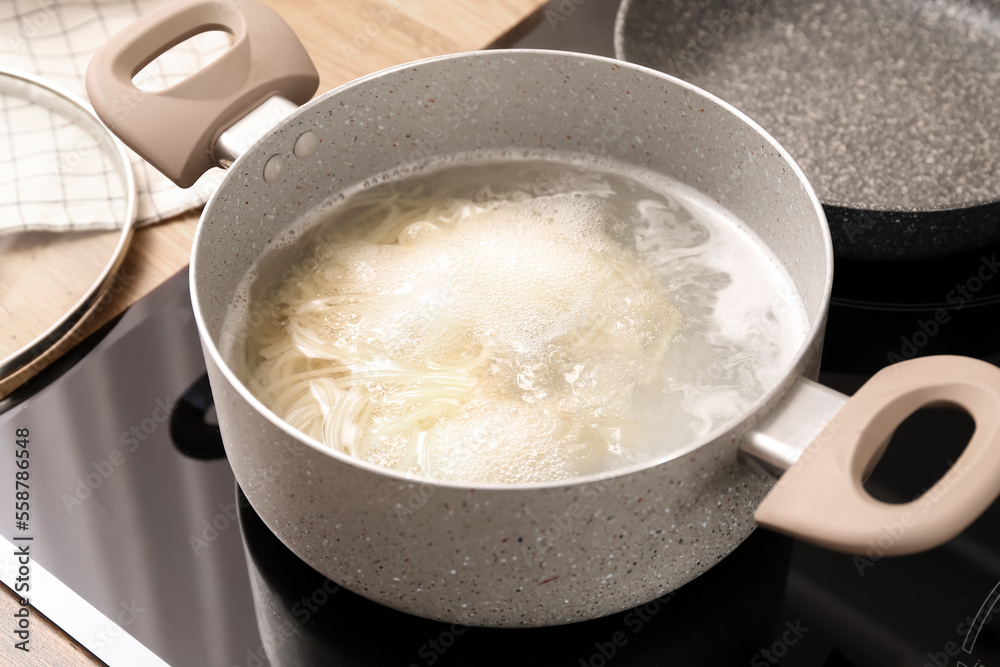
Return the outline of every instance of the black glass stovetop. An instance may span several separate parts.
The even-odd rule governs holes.
[[[15,428],[30,429],[32,508],[29,530],[18,531],[12,519],[0,522],[2,539],[32,536],[32,603],[109,665],[241,666],[290,665],[430,665],[711,666],[1000,667],[1000,624],[990,613],[1000,597],[1000,502],[955,540],[924,554],[892,559],[873,552],[862,558],[833,554],[760,530],[726,560],[678,592],[621,614],[569,626],[520,630],[490,630],[447,625],[412,617],[367,601],[325,579],[295,557],[263,525],[238,489],[222,452],[188,294],[186,274],[182,272],[90,340],[76,354],[0,404],[0,435],[12,449]],[[900,358],[939,353],[965,354],[1000,363],[1000,279],[994,280],[998,245],[946,259],[897,263],[838,262],[820,381],[850,394],[874,371]],[[886,501],[909,501],[928,487],[958,455],[973,426],[966,415],[939,409],[921,411],[902,425],[867,488]],[[562,0],[539,13],[519,44],[607,52],[614,2]],[[0,498],[13,498],[15,458],[0,456]],[[572,24],[546,12],[607,28],[590,31],[588,45],[573,47]],[[0,579],[11,586],[18,565],[10,555],[0,558]]]
[[[298,560],[263,525],[236,486],[221,449],[184,274],[178,275],[127,313],[77,363],[21,403],[7,399],[0,407],[0,433],[31,429],[33,519],[28,533],[17,532],[9,521],[0,531],[7,540],[31,533],[33,562],[61,584],[51,585],[36,572],[35,605],[109,664],[234,665],[730,665],[1000,665],[1000,634],[988,615],[1000,581],[1000,538],[997,534],[998,505],[951,543],[921,555],[893,559],[848,557],[799,544],[762,530],[710,572],[678,592],[631,611],[590,622],[554,628],[509,631],[462,628],[411,617],[367,601],[329,581]],[[992,326],[1000,300],[1000,280],[961,305],[927,300],[916,278],[932,274],[948,290],[1000,250],[994,247],[932,264],[851,265],[838,276],[830,316],[822,381],[848,392],[907,343],[938,308],[948,308],[952,318],[918,353],[959,352],[998,360]],[[873,493],[889,501],[911,499],[930,484],[958,454],[972,427],[964,415],[926,410],[904,424],[869,484]],[[12,493],[13,463],[4,459],[0,495]],[[911,288],[911,295],[898,286],[891,302],[886,291],[889,279]]]

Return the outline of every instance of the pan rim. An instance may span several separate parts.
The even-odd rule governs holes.
[[[825,206],[837,207],[862,214],[869,212],[884,214],[911,215],[941,213],[950,213],[959,214],[976,208],[994,205],[1000,203],[1000,190],[994,196],[969,199],[930,205],[914,206],[906,206],[889,204],[867,203],[860,201],[849,201],[838,198],[819,198],[820,202]],[[621,61],[644,66],[630,59],[626,48],[625,27],[628,13],[634,4],[634,0],[621,0],[615,19],[613,37],[615,58]]]
[[[0,87],[5,90],[32,91],[60,106],[57,111],[75,114],[75,120],[85,123],[107,156],[113,159],[120,178],[125,198],[125,208],[114,249],[98,275],[71,307],[43,331],[8,355],[0,358],[0,384],[25,373],[38,372],[53,360],[49,353],[70,338],[71,334],[82,324],[111,287],[117,273],[124,264],[137,225],[138,199],[134,174],[127,150],[122,142],[108,129],[84,100],[60,86],[26,71],[0,65]]]

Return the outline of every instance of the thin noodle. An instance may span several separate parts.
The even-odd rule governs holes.
[[[467,185],[445,185],[434,200],[423,195],[423,186],[387,195],[377,188],[360,191],[337,211],[338,225],[321,225],[311,232],[318,266],[312,272],[295,272],[291,281],[280,286],[274,303],[265,307],[266,321],[251,332],[247,342],[252,370],[251,388],[280,417],[299,430],[348,455],[364,458],[374,457],[402,471],[433,475],[439,438],[430,432],[439,422],[460,423],[467,418],[476,437],[505,438],[505,428],[481,421],[497,400],[504,378],[518,377],[512,390],[521,396],[522,403],[498,402],[507,415],[547,414],[568,451],[617,450],[624,433],[636,425],[625,418],[565,379],[566,389],[547,385],[548,364],[535,362],[516,367],[490,343],[491,333],[470,331],[468,325],[448,320],[435,305],[429,305],[426,318],[415,320],[424,330],[433,323],[435,335],[454,346],[416,359],[394,357],[387,346],[408,340],[406,330],[391,334],[368,323],[368,313],[413,309],[415,296],[404,286],[391,294],[369,281],[367,261],[413,254],[425,240],[473,228],[483,216],[494,215],[510,202],[532,202],[543,187],[529,183],[525,190],[503,191],[486,184],[470,193]],[[585,360],[599,348],[633,363],[645,373],[663,358],[677,322],[677,310],[660,296],[650,299],[646,340],[626,331],[636,317],[633,311],[616,312],[598,301],[588,307],[597,309],[584,325],[577,325],[548,347]],[[659,285],[625,251],[585,255],[598,271],[591,288],[599,294],[627,288],[638,294],[661,293]],[[570,188],[562,197],[606,197],[614,192],[604,180]],[[372,253],[372,259],[345,266],[341,259],[344,247]],[[569,414],[586,408],[586,424]],[[544,287],[538,287],[539,297],[548,298]]]

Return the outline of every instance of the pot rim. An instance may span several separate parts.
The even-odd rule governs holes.
[[[605,483],[615,479],[654,468],[687,455],[720,438],[756,414],[787,391],[790,385],[782,380],[762,395],[740,415],[684,446],[648,460],[620,468],[578,477],[546,482],[501,483],[462,482],[424,477],[380,466],[334,450],[292,427],[276,415],[255,396],[236,375],[224,359],[204,320],[196,288],[198,271],[197,250],[218,196],[226,180],[233,178],[243,159],[258,150],[259,145],[276,131],[292,123],[305,111],[344,91],[392,73],[434,62],[475,58],[502,58],[511,53],[595,61],[628,69],[665,80],[713,103],[732,114],[758,133],[789,165],[812,203],[821,230],[826,267],[822,296],[807,315],[810,319],[808,332],[781,376],[786,379],[797,370],[825,330],[825,314],[831,298],[834,260],[831,234],[823,208],[805,174],[787,151],[755,121],[717,96],[673,76],[645,66],[602,56],[565,51],[541,49],[505,49],[469,51],[426,58],[383,69],[338,86],[304,104],[263,135],[236,160],[203,209],[193,240],[189,276],[192,305],[203,348],[226,379],[257,412],[294,440],[338,461],[368,472],[396,479],[401,483],[437,486],[454,489],[498,492],[553,489]]]

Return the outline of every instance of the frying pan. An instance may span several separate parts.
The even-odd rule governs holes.
[[[1000,32],[1000,5],[976,0],[847,0],[831,3],[814,0],[623,0],[615,24],[616,57],[662,70],[716,94],[757,120],[790,152],[806,173],[826,211],[837,257],[891,260],[942,256],[980,247],[1000,238]]]
[[[275,13],[255,1],[184,0],[165,4],[116,35],[96,53],[87,71],[87,91],[99,115],[134,149],[180,184],[192,184],[203,170],[217,163],[231,167],[203,213],[194,242],[191,266],[192,301],[226,453],[241,488],[267,527],[303,561],[344,587],[394,609],[443,621],[490,626],[532,626],[568,623],[622,611],[678,588],[714,566],[762,524],[831,548],[861,553],[907,554],[941,543],[956,535],[992,502],[1000,487],[1000,368],[958,356],[902,362],[880,373],[850,399],[815,383],[832,280],[832,248],[822,209],[801,171],[782,148],[754,122],[720,99],[663,73],[611,59],[562,52],[519,50],[455,54],[402,65],[359,79],[304,104],[318,85],[318,76],[301,44]],[[754,230],[784,266],[803,301],[809,330],[778,382],[742,414],[698,440],[646,463],[561,482],[509,484],[459,483],[417,477],[346,456],[293,429],[258,400],[241,380],[241,354],[224,354],[223,327],[244,277],[267,251],[281,246],[295,222],[336,201],[345,190],[398,170],[472,152],[484,156],[525,152],[581,152],[656,171],[704,190]],[[916,502],[890,506],[867,495],[860,482],[877,461],[895,426],[920,407],[943,402],[961,406],[977,421],[977,431],[951,470]],[[235,37],[232,48],[215,61],[172,88],[138,97],[131,77],[171,46],[206,29],[225,29]],[[761,469],[786,470],[778,484]],[[263,115],[272,127],[252,132]]]

